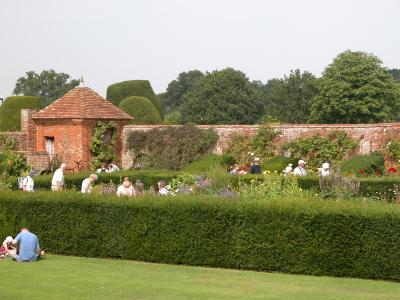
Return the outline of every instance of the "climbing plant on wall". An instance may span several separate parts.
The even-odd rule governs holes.
[[[91,143],[89,148],[91,152],[92,158],[90,164],[91,169],[95,169],[99,167],[103,162],[111,162],[117,160],[116,151],[116,147],[118,134],[117,129],[117,124],[111,121],[107,122],[99,121],[94,129]]]
[[[28,170],[29,167],[26,161],[26,157],[22,154],[16,153],[16,140],[6,135],[0,134],[0,176],[6,177],[11,176],[20,176],[23,172]]]

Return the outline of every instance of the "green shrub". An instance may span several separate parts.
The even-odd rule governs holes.
[[[21,130],[21,109],[39,109],[39,97],[23,96],[12,96],[8,97],[0,107],[0,131],[17,131]]]
[[[130,199],[106,196],[83,195],[75,192],[35,193],[1,192],[0,197],[0,236],[14,235],[21,226],[27,226],[39,236],[41,244],[49,253],[93,257],[109,257],[172,264],[182,264],[303,274],[380,279],[400,281],[400,210],[398,206],[340,201],[315,201],[287,198],[259,202],[226,200],[214,197],[167,197],[161,198],[156,196]]]
[[[325,136],[316,135],[311,137],[302,138],[294,141],[288,142],[283,145],[283,149],[289,151],[292,157],[302,158],[306,160],[309,168],[320,168],[323,162],[328,161],[335,163],[340,161],[347,156],[353,153],[353,152],[357,146],[357,142],[342,131],[334,131]]]
[[[144,183],[146,189],[156,185],[159,180],[163,180],[168,182],[179,174],[175,171],[155,170],[140,170],[138,171],[126,171],[111,173],[98,173],[98,180],[95,184],[104,183],[108,183],[111,181],[116,184],[121,184],[124,177],[128,177],[132,180],[141,179]],[[90,173],[86,172],[85,173],[67,174],[65,176],[65,184],[67,189],[80,189],[83,180],[88,177]],[[52,175],[42,175],[34,177],[35,189],[40,190],[50,190],[51,184]],[[7,179],[6,183],[11,184],[14,190],[18,188],[17,185],[17,177],[11,177]]]
[[[117,106],[126,98],[132,96],[137,96],[144,97],[150,100],[161,115],[162,115],[161,105],[151,86],[150,82],[147,80],[131,80],[112,84],[112,85],[108,86],[107,90],[107,94],[106,98],[112,102]]]
[[[342,173],[347,174],[352,174],[361,176],[370,175],[382,175],[384,171],[384,156],[380,153],[373,153],[370,155],[357,155],[350,158],[342,162],[341,169]]]
[[[293,168],[298,165],[297,164],[298,159],[294,158],[289,158],[282,156],[275,156],[262,163],[262,166],[263,170],[267,170],[271,172],[275,172],[282,173],[282,172],[288,165],[289,164],[293,164]]]
[[[193,174],[197,174],[204,173],[210,170],[212,167],[221,165],[221,156],[214,154],[207,154],[195,160],[182,169],[185,172]]]
[[[160,124],[162,121],[160,114],[154,106],[150,100],[144,97],[136,96],[132,96],[125,99],[120,103],[119,107],[133,117],[135,118],[130,124]]]
[[[400,160],[400,141],[398,140],[390,140],[390,141],[388,144],[388,152],[391,158],[397,161],[398,163]]]
[[[141,167],[151,167],[163,169],[180,169],[205,154],[210,152],[214,147],[218,140],[218,135],[213,129],[200,129],[194,126],[186,125],[187,126],[157,128],[147,131],[134,131],[129,134],[127,140],[127,148],[129,149],[135,164]]]

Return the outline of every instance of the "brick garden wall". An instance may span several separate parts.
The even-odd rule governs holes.
[[[358,154],[368,154],[375,151],[381,151],[386,149],[389,139],[400,139],[400,123],[380,123],[378,124],[302,124],[272,125],[271,127],[282,132],[276,141],[279,148],[284,142],[298,139],[298,138],[316,135],[326,135],[330,132],[337,130],[345,131],[348,135],[355,139],[359,142]],[[259,126],[255,125],[202,125],[198,128],[213,128],[219,134],[219,139],[214,152],[220,154],[226,149],[229,140],[234,133],[244,134],[250,137],[256,134]],[[129,125],[124,127],[122,137],[123,144],[122,159],[122,166],[124,169],[132,167],[132,161],[126,146],[126,139],[130,132],[137,131],[146,131],[153,128],[164,127],[161,125]]]

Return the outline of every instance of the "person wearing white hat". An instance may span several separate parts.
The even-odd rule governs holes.
[[[293,172],[293,167],[292,167],[293,165],[292,164],[288,164],[288,165],[283,171],[284,175],[291,175]]]
[[[294,170],[294,172],[293,170],[294,175],[299,176],[307,176],[307,172],[305,168],[306,162],[302,159],[298,161],[298,165]]]
[[[251,174],[261,174],[262,172],[260,164],[260,160],[257,156],[256,158],[254,158],[253,164],[251,166],[249,172]]]
[[[322,168],[320,170],[320,175],[324,177],[327,176],[331,175],[330,174],[330,166],[328,162],[326,162],[322,164]]]

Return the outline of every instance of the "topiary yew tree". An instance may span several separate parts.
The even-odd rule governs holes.
[[[16,131],[21,130],[21,109],[39,109],[39,101],[40,101],[38,97],[26,96],[11,96],[6,98],[5,102],[0,106],[0,131]]]
[[[151,86],[150,82],[147,80],[131,80],[112,84],[112,85],[108,86],[106,98],[117,106],[119,106],[122,101],[128,97],[133,96],[139,96],[144,97],[150,100],[161,116],[162,114],[161,105]]]
[[[400,87],[395,80],[390,74],[387,69],[382,66],[382,61],[374,55],[360,52],[345,51],[337,56],[332,63],[325,70],[322,77],[318,83],[318,94],[313,98],[311,111],[310,122],[321,123],[357,123],[390,122],[398,119],[400,106]]]
[[[136,96],[132,96],[125,99],[120,103],[119,107],[135,119],[130,123],[135,124],[160,124],[162,121],[160,114],[154,106],[152,102],[148,99],[144,97]]]

